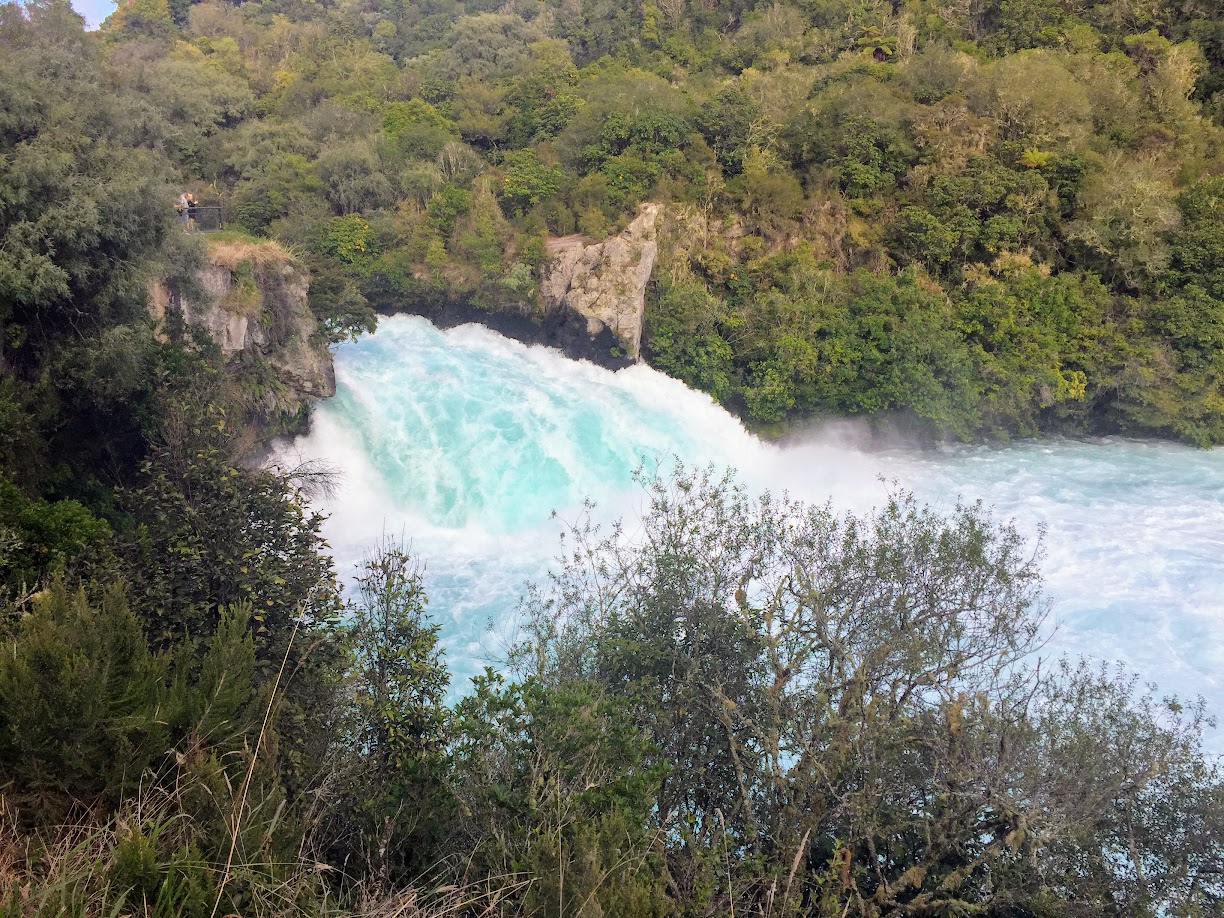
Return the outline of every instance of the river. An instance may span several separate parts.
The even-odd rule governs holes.
[[[1124,663],[1164,692],[1206,697],[1211,711],[1224,713],[1224,450],[1204,451],[1170,444],[1112,439],[1085,442],[1064,440],[926,449],[864,441],[851,424],[826,427],[787,447],[761,443],[707,397],[642,365],[615,373],[511,341],[475,325],[440,331],[418,317],[383,318],[378,332],[336,351],[338,396],[318,406],[310,434],[280,448],[283,464],[319,458],[341,473],[340,486],[320,504],[331,515],[324,529],[343,577],[351,576],[366,549],[383,534],[406,537],[425,564],[431,612],[441,624],[448,661],[460,684],[504,652],[524,582],[543,579],[557,550],[561,519],[576,517],[585,498],[595,500],[597,517],[633,516],[644,503],[633,469],[672,461],[733,466],[747,484],[862,513],[881,501],[888,488],[901,487],[938,506],[980,498],[1033,539],[1044,530],[1044,575],[1053,606],[1048,653],[1080,655]],[[1216,731],[1207,745],[1224,748],[1224,733]]]

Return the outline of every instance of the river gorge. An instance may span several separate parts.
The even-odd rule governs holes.
[[[331,517],[324,528],[342,577],[350,577],[365,551],[383,535],[408,538],[426,566],[426,584],[458,688],[487,663],[495,665],[513,635],[514,612],[525,582],[545,579],[564,521],[575,519],[589,497],[599,520],[634,516],[644,501],[633,470],[674,461],[735,467],[745,484],[861,513],[880,503],[889,488],[904,488],[938,507],[979,498],[1033,539],[1044,530],[1044,571],[1052,608],[1047,652],[1121,661],[1165,692],[1205,697],[1212,713],[1224,712],[1224,450],[1204,451],[1167,443],[1120,440],[1020,442],[1006,446],[958,445],[930,449],[866,439],[850,425],[831,425],[783,446],[761,442],[709,398],[640,364],[614,373],[540,347],[527,347],[472,324],[441,331],[419,317],[384,318],[377,334],[340,347],[336,354],[337,396],[318,404],[310,433],[278,449],[281,464],[320,459],[341,473],[337,490],[320,504]],[[1224,737],[1214,730],[1207,745],[1220,750]]]

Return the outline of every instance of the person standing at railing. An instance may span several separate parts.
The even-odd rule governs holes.
[[[189,192],[183,191],[180,195],[176,208],[186,230],[190,231],[194,228],[197,208],[197,204],[192,194]]]

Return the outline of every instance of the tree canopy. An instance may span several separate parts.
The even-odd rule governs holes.
[[[152,281],[196,293],[207,248],[173,221],[177,190],[213,201],[247,233],[279,239],[311,273],[309,303],[330,343],[373,329],[376,309],[452,301],[531,314],[550,235],[615,232],[648,199],[667,205],[647,308],[647,358],[768,430],[820,415],[857,415],[959,437],[1114,431],[1176,436],[1206,446],[1224,438],[1223,34],[1215,5],[1201,0],[998,0],[942,5],[924,0],[592,0],[130,1],[91,34],[63,0],[0,4],[0,915],[138,915],[935,916],[1209,916],[1224,909],[1224,783],[1201,741],[1209,712],[1109,668],[1044,658],[1040,551],[976,504],[936,513],[902,492],[861,518],[742,489],[733,477],[688,467],[644,477],[644,516],[603,530],[575,519],[551,579],[524,594],[521,639],[505,667],[453,688],[416,559],[395,540],[372,547],[351,594],[342,591],[309,496],[326,471],[256,468],[245,407],[276,381],[225,361],[216,342],[169,315],[157,334],[148,309]]]

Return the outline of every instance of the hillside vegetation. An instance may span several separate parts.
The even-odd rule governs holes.
[[[767,430],[809,417],[860,415],[957,437],[1109,432],[1172,436],[1206,445],[1224,440],[1220,353],[1224,295],[1224,21],[1210,0],[808,0],[754,4],[740,0],[524,0],[199,3],[131,0],[108,23],[98,53],[108,87],[140,98],[148,138],[206,198],[222,202],[246,230],[273,235],[311,254],[316,306],[338,336],[368,326],[376,309],[455,298],[496,310],[531,310],[548,235],[604,235],[624,224],[644,200],[666,202],[670,229],[648,302],[646,358]]]
[[[742,491],[733,478],[684,467],[643,481],[643,517],[606,529],[572,520],[552,579],[524,593],[519,639],[500,668],[453,693],[417,562],[395,541],[373,546],[351,590],[341,590],[310,496],[329,486],[325,469],[255,469],[246,437],[253,407],[279,392],[260,364],[235,363],[167,297],[156,329],[148,311],[153,284],[204,305],[200,268],[220,260],[233,272],[221,305],[264,314],[269,277],[308,266],[319,335],[334,342],[374,324],[374,309],[420,298],[467,298],[490,309],[530,310],[548,233],[607,233],[647,198],[666,202],[666,252],[650,301],[651,358],[765,424],[818,413],[859,413],[967,435],[1058,426],[1176,433],[1207,444],[1220,434],[1222,253],[1218,164],[1219,21],[1203,4],[1018,2],[963,7],[825,2],[754,9],[709,4],[516,3],[503,7],[133,1],[92,35],[63,0],[0,5],[0,916],[679,916],[1208,918],[1224,909],[1224,780],[1202,741],[1211,719],[1200,701],[1164,697],[1119,670],[1039,658],[1046,629],[1039,550],[975,505],[934,512],[900,493],[863,518]],[[224,204],[241,226],[212,245],[182,227],[171,206],[183,186]]]

